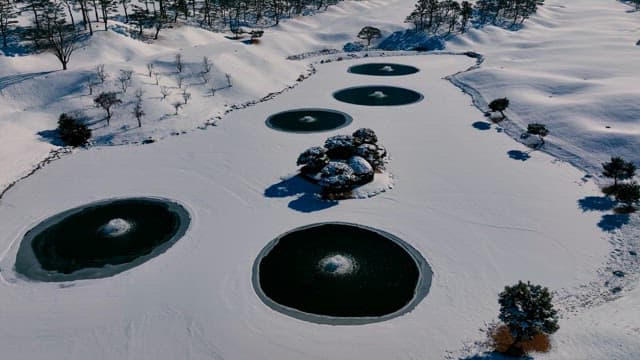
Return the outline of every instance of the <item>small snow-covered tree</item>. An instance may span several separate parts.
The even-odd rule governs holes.
[[[352,134],[353,140],[353,145],[358,146],[362,144],[376,144],[378,140],[377,136],[373,130],[369,128],[361,128],[357,130]]]
[[[377,171],[384,169],[387,153],[386,149],[382,145],[376,144],[366,144],[366,143],[359,146],[355,149],[355,154],[363,158],[369,162],[373,168]]]
[[[182,88],[183,83],[184,79],[184,77],[180,74],[178,74],[176,78],[176,81],[178,88]]]
[[[636,166],[631,162],[626,162],[623,158],[619,157],[611,157],[610,161],[602,164],[603,170],[602,175],[606,177],[614,179],[613,187],[616,188],[618,187],[618,181],[623,180],[629,179],[635,176],[636,170]]]
[[[521,347],[521,342],[532,339],[536,334],[554,334],[559,328],[558,323],[557,312],[553,307],[552,300],[552,296],[548,288],[519,281],[515,286],[506,286],[503,292],[499,294],[499,300],[500,308],[499,319],[507,325],[513,337],[514,342],[508,352],[512,354],[523,355],[523,351]]]
[[[74,116],[64,113],[59,116],[57,131],[63,143],[69,146],[77,147],[86,144],[91,137],[91,130],[87,126]]]
[[[504,112],[508,107],[510,103],[509,99],[505,97],[506,98],[499,98],[495,99],[488,104],[488,105],[492,112],[500,112],[500,113],[503,119],[505,117]]]
[[[336,135],[328,138],[325,142],[324,146],[327,150],[327,154],[330,158],[335,159],[346,159],[353,155],[355,151],[354,141],[352,136],[348,135]]]
[[[299,166],[303,166],[301,170],[304,173],[309,174],[313,174],[318,172],[328,164],[330,160],[326,153],[328,151],[322,147],[311,147],[300,154],[297,160],[296,164]]]
[[[380,38],[382,35],[380,29],[370,26],[364,26],[360,31],[357,36],[359,38],[367,41],[367,47],[371,45],[370,44],[373,39]]]
[[[549,134],[549,130],[547,129],[546,125],[538,123],[530,123],[527,127],[527,133],[532,135],[536,135],[540,141],[540,146],[544,145],[544,137],[548,135]]]
[[[356,182],[356,178],[353,169],[348,164],[341,162],[334,162],[332,161],[321,170],[319,185],[328,193],[338,193],[350,190]]]
[[[634,205],[640,201],[640,185],[634,181],[630,183],[625,183],[618,185],[616,190],[615,195],[616,200],[624,204],[624,209],[631,211],[635,211]]]
[[[112,107],[122,103],[122,100],[119,99],[116,92],[102,92],[94,99],[94,103],[101,108],[106,111],[107,115],[106,117],[107,125],[110,125],[110,121],[112,116]]]

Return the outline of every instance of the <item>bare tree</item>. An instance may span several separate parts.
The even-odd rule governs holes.
[[[173,105],[175,109],[175,115],[179,115],[178,114],[179,109],[183,106],[183,103],[178,101],[179,102],[174,102]]]
[[[94,103],[98,106],[105,110],[107,114],[106,120],[108,125],[110,125],[110,120],[112,116],[111,108],[115,105],[121,104],[123,102],[117,96],[117,92],[103,92],[94,99]]]
[[[178,75],[176,79],[178,88],[182,88],[183,83],[184,79],[184,78],[182,75]]]
[[[154,71],[154,64],[152,63],[148,63],[146,66],[148,72],[148,76],[151,77],[152,77],[152,76],[154,72],[153,69]]]
[[[102,84],[104,84],[104,83],[108,77],[108,75],[105,71],[105,66],[104,64],[100,64],[96,66],[96,75]]]
[[[71,56],[75,50],[79,47],[79,34],[74,26],[67,24],[63,9],[61,3],[51,3],[47,5],[47,10],[44,15],[43,29],[43,35],[46,40],[46,44],[47,50],[51,52],[60,62],[63,70],[67,70],[67,66]]]
[[[191,93],[187,92],[187,88],[185,88],[182,93],[182,97],[184,101],[185,106],[191,98]]]
[[[142,88],[138,88],[135,92],[134,95],[136,99],[136,101],[142,101],[142,98],[144,94],[144,90]]]
[[[202,73],[206,73],[206,74],[210,73],[213,64],[212,63],[210,59],[206,56],[203,57],[202,69]]]
[[[175,55],[174,64],[179,74],[180,73],[181,73],[183,69],[182,55],[179,53]]]
[[[215,94],[217,90],[213,85],[210,89],[210,92],[212,97],[216,95]]]
[[[155,85],[159,85],[159,74],[156,72],[153,73],[153,74],[155,82]]]
[[[121,69],[120,72],[120,76],[119,74],[118,80],[120,83],[123,93],[126,93],[127,89],[131,82],[133,71],[131,70],[127,70]]]
[[[227,87],[232,87],[231,76],[230,74],[226,73],[225,75],[227,82]]]
[[[160,91],[162,95],[161,101],[162,100],[163,102],[166,98],[166,97],[170,95],[171,93],[168,87],[166,86],[162,86],[160,87]]]
[[[89,90],[89,94],[87,95],[93,95],[93,90],[96,84],[93,80],[91,76],[88,76],[86,82],[88,90]]]
[[[209,81],[211,77],[211,74],[207,72],[202,72],[200,75],[200,76],[202,79],[204,84],[207,84]]]
[[[135,117],[136,118],[138,123],[138,127],[142,126],[141,122],[141,118],[146,114],[143,109],[142,103],[142,99],[138,98],[135,104],[133,112],[132,112]]]

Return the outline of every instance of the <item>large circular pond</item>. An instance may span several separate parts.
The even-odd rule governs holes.
[[[407,65],[388,63],[368,63],[364,64],[356,65],[349,67],[348,72],[356,74],[364,75],[383,76],[399,76],[413,74],[419,72],[419,69],[415,67]]]
[[[343,89],[336,92],[333,95],[337,100],[351,104],[371,106],[388,106],[405,105],[421,101],[423,97],[421,93],[408,89],[390,86],[362,86]]]
[[[185,234],[190,222],[190,217],[186,209],[177,203],[168,200],[156,198],[132,198],[103,201],[65,211],[45,220],[26,233],[18,250],[15,268],[16,272],[33,280],[46,281],[65,281],[81,279],[99,278],[113,275],[138,265],[163,252]]]
[[[303,320],[326,324],[341,325],[361,324],[382,321],[401,315],[412,310],[428,292],[431,282],[432,272],[426,261],[417,250],[398,238],[380,230],[348,223],[322,223],[299,228],[280,236],[265,247],[254,264],[253,281],[257,294],[270,307],[287,315]]]
[[[347,126],[352,122],[351,116],[342,112],[334,110],[309,108],[310,109],[298,109],[285,111],[272,115],[266,120],[266,124],[270,127],[277,130],[289,132],[303,133],[329,131]]]

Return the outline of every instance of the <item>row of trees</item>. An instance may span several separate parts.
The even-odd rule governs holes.
[[[283,18],[304,14],[307,9],[319,10],[336,3],[340,0],[151,0],[145,0],[134,3],[130,0],[0,0],[0,35],[2,39],[3,48],[7,49],[9,35],[13,33],[20,35],[20,41],[31,40],[38,48],[51,46],[51,38],[57,37],[56,41],[61,42],[60,37],[73,39],[77,33],[87,32],[92,36],[95,22],[101,24],[105,31],[108,30],[108,20],[115,15],[123,15],[124,22],[133,25],[141,36],[144,29],[153,29],[154,33],[153,38],[157,39],[160,30],[181,19],[187,22],[210,28],[228,28],[235,32],[242,26],[266,25],[277,24]],[[19,29],[18,14],[31,14],[31,24]]]
[[[537,7],[542,4],[544,0],[478,0],[473,5],[470,1],[440,0],[418,0],[412,13],[406,18],[405,22],[413,24],[416,31],[425,31],[436,34],[444,32],[451,33],[457,31],[463,34],[471,23],[481,26],[487,24],[506,26],[512,26],[525,21],[529,16],[537,11]]]

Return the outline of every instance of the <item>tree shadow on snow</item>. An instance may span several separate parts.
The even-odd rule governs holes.
[[[66,145],[61,139],[57,130],[53,129],[55,130],[43,130],[36,133],[41,141],[47,142],[53,145],[62,147]]]
[[[608,215],[603,215],[601,221],[597,225],[604,231],[608,232],[612,232],[623,227],[625,225],[630,222],[630,218],[628,214],[606,214]]]
[[[506,356],[496,352],[489,352],[487,353],[477,354],[462,358],[458,359],[461,360],[511,360],[515,359],[526,360],[533,360],[533,357],[529,356],[527,356],[516,358]]]
[[[588,196],[578,200],[578,205],[580,209],[584,212],[591,211],[607,211],[611,210],[616,206],[616,202],[610,198],[605,196]]]
[[[531,158],[531,156],[529,152],[525,152],[518,150],[511,150],[507,152],[507,154],[511,159],[521,161],[525,161]]]
[[[313,184],[306,180],[300,175],[294,175],[268,187],[263,194],[270,198],[283,198],[296,196],[296,198],[289,202],[288,207],[294,210],[307,213],[323,210],[337,205],[339,201],[324,200],[318,195],[321,191],[320,186]]]
[[[481,121],[477,121],[472,124],[472,128],[473,127],[478,130],[484,131],[492,129],[491,128],[491,124],[487,122]]]

